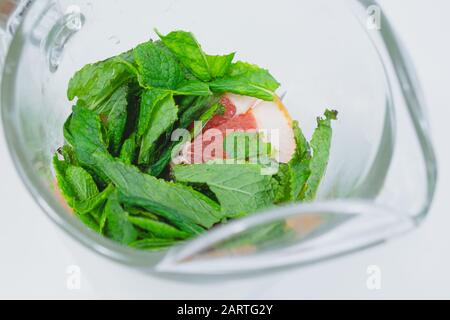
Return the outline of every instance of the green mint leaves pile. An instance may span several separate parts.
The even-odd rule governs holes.
[[[237,164],[224,164],[212,163],[170,166],[172,155],[182,143],[170,139],[174,129],[189,129],[195,121],[207,122],[224,110],[219,100],[224,93],[232,93],[272,101],[279,84],[267,70],[245,62],[233,62],[236,54],[218,55],[207,55],[194,36],[185,31],[176,31],[164,36],[158,32],[160,40],[146,42],[129,51],[101,62],[87,65],[77,72],[69,83],[68,98],[75,103],[72,113],[64,125],[65,145],[60,148],[54,158],[54,167],[60,192],[75,214],[90,228],[117,242],[139,249],[160,250],[187,240],[231,219],[243,217],[265,209],[291,202],[313,200],[327,166],[332,135],[331,122],[338,114],[334,111],[326,111],[325,116],[318,118],[318,125],[310,143],[303,135],[298,123],[294,122],[296,151],[289,163],[279,164],[279,171],[270,175],[261,175],[261,164],[242,161]]]

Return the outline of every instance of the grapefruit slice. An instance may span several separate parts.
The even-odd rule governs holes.
[[[293,121],[288,111],[280,99],[276,97],[273,102],[263,101],[258,104],[252,109],[252,113],[256,121],[258,130],[262,133],[263,141],[267,143],[271,143],[273,148],[277,153],[275,156],[276,160],[281,163],[286,163],[291,160],[296,149],[296,145],[293,127]]]
[[[241,114],[245,113],[250,110],[248,109],[254,108],[257,104],[261,102],[262,100],[252,97],[239,95],[230,93],[226,93],[222,98],[222,100],[226,100],[233,105],[236,111],[236,114]]]
[[[256,98],[236,95],[227,93],[221,99],[221,103],[225,108],[224,114],[214,116],[204,127],[202,133],[191,142],[186,144],[183,148],[179,157],[173,160],[173,164],[193,164],[204,163],[213,160],[228,158],[224,149],[224,140],[226,136],[232,132],[256,132],[260,133],[263,141],[267,143],[271,143],[274,159],[281,163],[285,163],[289,162],[295,152],[296,146],[294,132],[292,126],[293,121],[286,108],[278,97],[271,101],[263,101]]]

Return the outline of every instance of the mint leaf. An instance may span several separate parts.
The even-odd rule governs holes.
[[[119,157],[120,160],[126,164],[133,164],[135,160],[137,151],[136,134],[132,133],[124,142],[121,149]]]
[[[78,218],[90,229],[95,232],[100,232],[100,228],[98,223],[95,219],[95,218],[88,214],[84,215],[77,215]]]
[[[68,163],[66,164],[78,165],[78,161],[77,161],[75,153],[72,147],[68,145],[64,145],[64,146],[58,149],[57,153],[63,156],[63,159]]]
[[[194,76],[203,81],[207,82],[215,78],[224,76],[230,67],[235,55],[234,53],[222,56],[214,56],[205,54],[200,44],[192,33],[183,31],[174,31],[165,36],[157,32],[162,42],[182,63]]]
[[[198,97],[194,96],[179,96],[177,100],[177,104],[179,108],[180,113],[184,112],[186,110],[192,106]],[[208,85],[208,89],[209,91],[209,87]]]
[[[174,148],[179,144],[175,144],[170,145],[168,149],[166,149],[155,163],[152,163],[148,169],[148,173],[153,176],[158,177],[160,176],[167,167],[171,161]]]
[[[94,111],[99,114],[102,121],[105,125],[108,134],[106,134],[110,149],[113,154],[119,153],[120,148],[125,130],[127,119],[128,93],[128,85],[124,85],[119,88],[103,103]]]
[[[97,153],[92,155],[97,164],[97,167],[111,180],[121,193],[121,198],[126,204],[144,208],[151,212],[167,219],[184,231],[194,232],[198,233],[200,229],[192,225],[195,224],[208,228],[218,222],[222,219],[219,206],[209,198],[187,186],[177,184],[158,179],[154,177],[140,172],[136,167],[125,164],[103,153]]]
[[[199,43],[192,33],[183,31],[174,31],[165,36],[162,35],[157,32],[162,42],[182,63],[189,71],[199,79],[203,81],[209,81],[211,78],[208,60]]]
[[[187,128],[212,106],[213,106],[219,102],[219,98],[216,96],[212,96],[208,97],[198,97],[194,103],[181,114],[180,119],[180,128]]]
[[[149,128],[151,124],[152,119],[152,115],[158,104],[165,98],[169,95],[166,91],[158,89],[148,89],[143,92],[141,96],[141,100],[139,110],[138,124],[137,131],[137,138],[140,139],[145,135]]]
[[[148,88],[162,88],[175,90],[184,81],[184,73],[179,63],[171,53],[155,43],[151,41],[140,45],[134,49],[134,55],[140,75],[142,84]]]
[[[293,157],[289,163],[289,167],[292,173],[291,188],[291,195],[289,200],[293,201],[300,200],[304,200],[300,198],[302,189],[304,186],[311,173],[310,169],[311,153],[310,146],[308,142],[304,136],[301,130],[297,121],[294,121],[293,125],[295,141],[296,141],[296,150]]]
[[[232,65],[226,76],[215,80],[210,83],[211,90],[216,93],[222,93],[229,92],[237,94],[255,97],[263,100],[272,101],[274,97],[275,91],[279,88],[279,84],[268,71],[257,66],[243,62],[237,62]]]
[[[261,175],[261,168],[259,165],[249,164],[201,164],[197,165],[179,165],[174,167],[173,174],[177,181],[188,183],[204,183],[208,185],[211,190],[216,196],[221,204],[223,213],[229,217],[245,215],[272,206],[274,197],[271,180],[271,176]]]
[[[207,83],[195,80],[189,80],[182,82],[175,90],[171,90],[174,95],[187,96],[208,96],[212,94]]]
[[[292,170],[289,164],[283,163],[279,165],[279,169],[277,173],[274,177],[273,186],[275,191],[275,197],[274,201],[276,204],[280,204],[288,202],[292,200],[292,186],[293,182],[292,175]]]
[[[56,172],[56,176],[58,184],[67,203],[74,211],[81,220],[90,228],[97,232],[100,230],[99,225],[96,219],[99,219],[101,214],[101,208],[114,188],[109,187],[100,193],[94,180],[90,174],[85,170],[83,168],[72,165],[66,161],[60,161],[56,154],[53,161]]]
[[[309,166],[311,173],[302,192],[302,197],[307,201],[311,201],[315,199],[319,185],[325,173],[328,163],[330,153],[332,134],[331,121],[337,119],[337,111],[326,110],[324,118],[319,117],[317,121],[318,125],[314,133],[310,143],[313,153]]]
[[[138,160],[139,164],[147,164],[150,158],[151,153],[155,148],[155,143],[162,134],[171,128],[178,118],[178,109],[176,106],[172,95],[166,95],[164,96],[159,93],[156,93],[152,91],[147,91],[142,95],[141,106],[141,114],[139,120],[139,135],[143,134],[141,146]]]
[[[211,78],[215,79],[216,78],[220,78],[225,76],[229,70],[232,64],[232,62],[235,56],[235,52],[227,55],[206,55],[207,61],[209,66],[209,70],[211,77]]]
[[[108,151],[104,142],[100,117],[94,112],[80,105],[74,106],[72,115],[68,120],[65,126],[65,136],[66,140],[74,149],[77,159],[83,164],[91,167],[94,163],[91,155],[97,151],[107,153]]]
[[[105,228],[105,232],[107,236],[114,240],[123,244],[129,244],[137,240],[138,234],[132,223],[128,221],[128,214],[121,206],[117,198],[117,194],[113,194],[108,200],[104,210],[107,218]]]
[[[66,122],[64,129],[64,136],[67,142],[72,148],[79,165],[88,170],[90,174],[92,174],[96,182],[101,186],[106,186],[109,182],[108,178],[95,168],[95,161],[92,156],[93,153],[98,152],[108,154],[108,149],[106,144],[104,141],[104,129],[101,122],[100,116],[79,103],[73,107],[73,112]]]
[[[133,58],[130,52],[128,52],[116,57],[115,57],[96,63],[87,65],[77,72],[69,82],[68,93],[68,99],[73,100],[77,96],[79,101],[83,101],[90,106],[89,108],[94,109],[115,92],[115,90],[134,77],[134,75],[128,71],[130,70],[121,61],[121,60],[133,62]]]
[[[293,201],[304,200],[300,198],[300,194],[310,174],[310,170],[309,166],[311,157],[309,144],[302,132],[297,121],[293,121],[293,127],[296,144],[296,150],[292,158],[289,163],[280,165],[279,171],[275,178],[277,185],[275,201],[277,203],[283,203]]]
[[[129,244],[132,247],[136,249],[153,251],[157,251],[175,245],[177,242],[173,240],[167,239],[142,239],[144,240],[139,240]]]
[[[124,207],[127,212],[132,216],[150,218],[148,219],[155,220],[159,220],[157,216],[156,215],[144,210],[140,208],[132,207],[134,206],[125,205]]]
[[[99,192],[97,185],[92,177],[87,171],[80,167],[72,166],[71,165],[66,168],[65,177],[67,182],[70,186],[74,192],[76,200],[85,200],[90,198],[98,194]]]
[[[72,202],[76,195],[71,185],[66,178],[66,173],[67,169],[71,164],[65,160],[59,160],[56,153],[53,158],[53,166],[55,170],[56,179],[60,190],[62,195],[69,205]]]
[[[224,108],[222,104],[218,103],[216,103],[210,107],[199,117],[197,121],[194,122],[194,127],[191,134],[192,138],[194,138],[198,136],[213,117],[218,114],[223,114],[225,109]]]
[[[138,217],[133,217],[131,216],[127,219],[136,226],[149,232],[152,236],[156,238],[167,239],[185,239],[189,238],[190,234],[181,231],[165,223],[150,219],[146,218]]]
[[[90,174],[83,168],[72,165],[65,160],[59,160],[56,154],[53,159],[54,169],[55,167],[57,181],[63,195],[69,206],[75,209],[77,203],[81,203],[91,198],[96,197],[99,193],[98,187]]]
[[[72,207],[77,213],[82,215],[91,213],[95,218],[100,218],[98,210],[100,208],[104,205],[106,201],[109,197],[111,193],[113,193],[115,189],[112,185],[108,185],[108,187],[104,190],[80,201],[75,201],[72,203]]]

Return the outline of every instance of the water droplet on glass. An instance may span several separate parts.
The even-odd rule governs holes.
[[[114,35],[108,38],[108,40],[109,40],[115,44],[116,45],[120,44],[121,41],[120,38]]]

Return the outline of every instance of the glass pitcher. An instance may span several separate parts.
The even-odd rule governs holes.
[[[160,0],[0,0],[1,56],[3,67],[1,86],[1,105],[4,130],[11,154],[20,176],[37,202],[56,224],[89,248],[114,260],[150,271],[207,274],[221,274],[274,268],[295,264],[302,265],[366,248],[415,229],[426,217],[434,193],[437,174],[435,157],[429,135],[424,103],[413,68],[380,7],[372,0],[246,0],[210,1],[206,0],[172,1]],[[56,192],[51,162],[52,155],[63,142],[63,123],[72,110],[66,95],[68,80],[82,66],[123,52],[148,39],[155,27],[164,32],[180,29],[193,31],[210,52],[238,51],[240,60],[247,60],[269,68],[283,85],[281,92],[286,93],[284,100],[294,119],[298,119],[307,136],[311,137],[316,118],[325,108],[332,107],[339,110],[340,118],[334,125],[334,135],[329,166],[315,202],[295,204],[259,213],[214,229],[180,246],[157,252],[138,251],[115,243],[89,230],[61,204]]]

